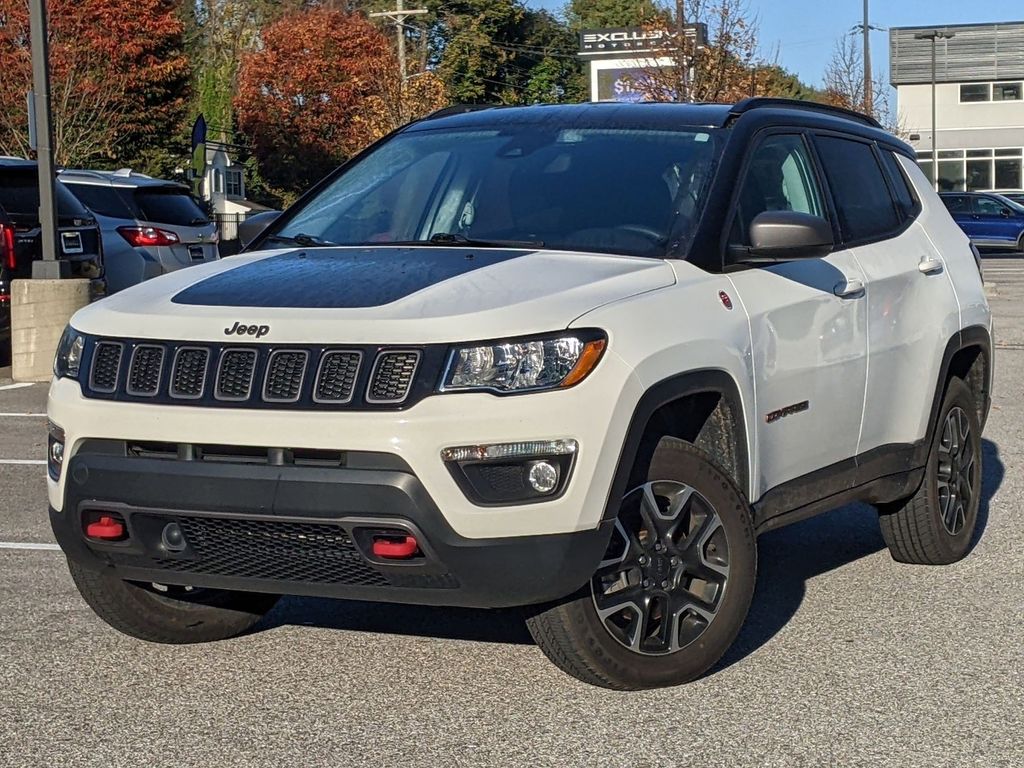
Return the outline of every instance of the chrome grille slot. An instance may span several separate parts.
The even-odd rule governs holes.
[[[408,397],[420,358],[420,352],[415,350],[381,352],[377,357],[366,397],[368,403],[401,403]]]
[[[124,346],[121,342],[105,341],[98,341],[95,347],[89,379],[89,386],[93,391],[110,394],[116,392]]]
[[[356,380],[363,354],[358,351],[328,351],[322,356],[317,376],[313,397],[315,402],[344,404],[352,401]]]
[[[215,389],[215,398],[224,401],[243,401],[249,399],[251,392],[257,357],[257,351],[250,349],[227,349],[222,353],[219,365]]]
[[[159,390],[164,364],[165,350],[162,346],[147,344],[143,344],[135,347],[132,353],[126,390],[128,394],[136,396],[155,396]]]
[[[169,393],[170,397],[177,399],[198,399],[202,397],[204,392],[210,353],[209,349],[201,347],[192,347],[185,346],[177,348],[174,358]]]
[[[296,402],[300,396],[309,356],[308,352],[301,350],[279,350],[272,353],[267,366],[263,389],[263,399],[268,402]]]

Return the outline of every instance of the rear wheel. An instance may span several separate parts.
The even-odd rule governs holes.
[[[151,642],[174,644],[209,642],[236,636],[251,628],[280,598],[276,595],[204,589],[123,581],[112,572],[87,569],[69,560],[70,573],[81,595],[97,615],[112,627],[127,635]]]
[[[608,550],[587,587],[561,603],[541,611],[527,621],[538,647],[561,669],[585,682],[616,689],[640,689],[679,684],[700,676],[719,660],[736,636],[748,611],[756,575],[756,549],[748,504],[735,484],[693,445],[673,438],[661,439],[642,484],[629,491],[623,499]]]
[[[970,549],[980,505],[982,466],[980,428],[974,396],[962,380],[954,378],[949,383],[939,415],[922,484],[913,496],[907,500],[879,507],[881,531],[893,558],[901,562],[923,564],[948,564],[962,559]]]

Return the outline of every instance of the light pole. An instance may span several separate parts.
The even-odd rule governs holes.
[[[916,33],[913,38],[920,40],[931,40],[931,107],[932,129],[931,134],[933,185],[938,192],[938,153],[936,127],[937,122],[936,111],[936,44],[939,39],[947,40],[953,38],[955,34],[946,30],[933,29],[928,31]]]

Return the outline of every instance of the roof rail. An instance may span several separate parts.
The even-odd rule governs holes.
[[[61,168],[57,173],[64,174],[70,174],[86,176],[107,180],[107,172],[83,169],[65,168]]]
[[[856,121],[871,127],[884,130],[880,123],[872,117],[857,111],[841,107],[815,102],[792,99],[769,97],[749,97],[737,103],[730,111],[730,117],[737,118],[744,113],[761,108],[789,108],[817,112]]]

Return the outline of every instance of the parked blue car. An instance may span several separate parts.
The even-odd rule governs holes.
[[[941,193],[941,198],[956,222],[970,239],[973,244],[980,248],[1014,249],[1024,254],[1024,205],[1019,204],[1002,195],[991,193]]]

